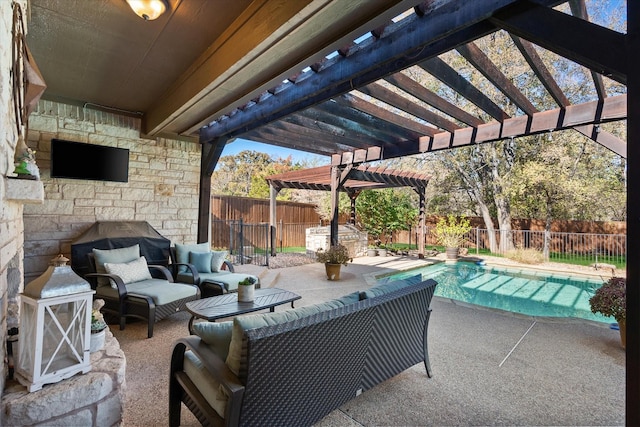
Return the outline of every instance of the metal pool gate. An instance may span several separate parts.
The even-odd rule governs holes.
[[[231,260],[233,264],[245,264],[268,265],[268,260],[270,244],[269,233],[269,224],[265,223],[253,224],[244,223],[242,219],[225,221],[223,220],[212,220],[212,246],[218,248],[227,248],[230,252]]]

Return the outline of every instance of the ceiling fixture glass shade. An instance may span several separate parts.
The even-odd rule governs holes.
[[[164,13],[167,9],[167,5],[165,0],[126,0],[129,5],[136,14],[142,18],[147,21],[156,19]]]

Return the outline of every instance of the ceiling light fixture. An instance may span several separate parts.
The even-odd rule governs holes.
[[[126,1],[135,13],[146,21],[155,20],[164,13],[167,9],[167,4],[165,0],[126,0]]]

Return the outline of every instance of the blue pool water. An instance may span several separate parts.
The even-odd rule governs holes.
[[[614,319],[591,313],[589,299],[604,282],[603,280],[546,273],[520,269],[485,266],[467,262],[457,262],[455,263],[441,263],[405,271],[381,278],[377,282],[384,282],[402,279],[420,275],[423,280],[431,278],[438,282],[435,295],[472,304],[538,317],[571,317],[609,323],[615,322]]]

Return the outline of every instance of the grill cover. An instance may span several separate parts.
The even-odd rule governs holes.
[[[145,257],[148,264],[168,265],[171,241],[159,234],[147,221],[97,221],[90,228],[72,242],[71,247],[71,267],[78,275],[83,276],[91,271],[88,256],[93,248],[102,249],[112,249],[128,247],[139,243],[141,255]]]

